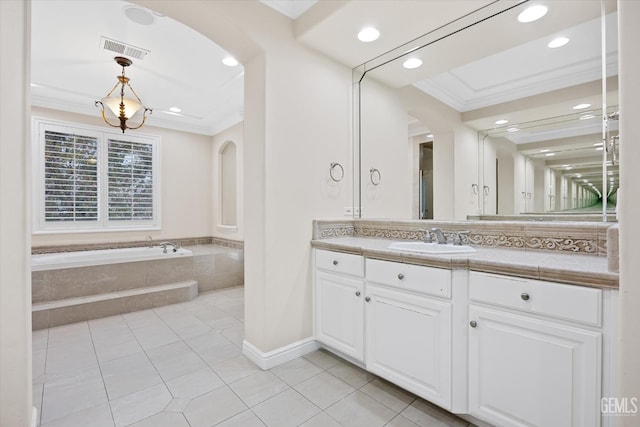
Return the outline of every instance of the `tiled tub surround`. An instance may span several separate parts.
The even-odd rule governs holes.
[[[337,237],[369,237],[393,240],[423,240],[427,229],[436,227],[441,229],[448,238],[451,233],[467,231],[469,244],[476,245],[528,250],[550,250],[578,254],[607,256],[607,229],[614,224],[609,223],[553,222],[503,221],[505,222],[487,221],[380,220],[316,220],[314,223],[313,238],[318,239]]]
[[[370,220],[338,221],[314,220],[314,239],[311,246],[324,249],[359,254],[372,258],[444,268],[466,269],[563,283],[602,287],[618,287],[618,273],[609,271],[606,255],[606,243],[607,229],[612,225],[603,223],[591,224],[557,223],[545,224],[480,222],[406,221],[374,221]],[[424,240],[425,229],[434,227],[440,228],[446,233],[469,230],[469,243],[478,250],[473,254],[439,255],[404,252],[387,249],[390,243],[399,240]]]
[[[71,268],[56,268],[32,272],[32,317],[34,330],[161,306],[191,300],[199,293],[243,284],[243,249],[208,244],[186,247],[193,255],[145,261],[121,262],[114,264],[94,265]]]

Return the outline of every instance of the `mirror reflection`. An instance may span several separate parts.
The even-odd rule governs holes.
[[[617,30],[616,1],[538,1],[548,10],[537,21],[523,22],[519,18],[531,6],[530,2],[499,1],[493,2],[418,39],[354,69],[354,95],[356,99],[356,155],[360,162],[360,188],[355,189],[362,217],[429,219],[510,219],[515,215],[528,215],[532,220],[573,219],[579,214],[588,220],[602,220],[606,211],[608,220],[614,220],[618,181],[617,160]],[[378,169],[382,178],[378,185],[372,185],[369,174],[372,168]]]

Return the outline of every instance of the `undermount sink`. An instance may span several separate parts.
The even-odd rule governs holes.
[[[408,242],[394,242],[389,245],[389,249],[403,251],[415,252],[433,254],[447,254],[470,253],[477,252],[473,247],[466,245],[460,245],[444,244],[410,241]]]

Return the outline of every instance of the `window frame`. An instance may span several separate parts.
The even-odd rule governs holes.
[[[78,123],[54,120],[34,116],[32,132],[32,166],[33,170],[32,195],[32,234],[82,233],[161,230],[161,165],[160,156],[161,138],[157,135],[136,133],[132,134],[125,134],[100,127]],[[45,131],[52,131],[93,137],[97,137],[97,173],[98,217],[96,221],[45,221]],[[152,196],[153,200],[152,205],[153,212],[152,219],[146,220],[110,220],[108,208],[108,144],[110,139],[118,141],[128,141],[137,143],[148,144],[152,146],[152,179],[153,183]]]

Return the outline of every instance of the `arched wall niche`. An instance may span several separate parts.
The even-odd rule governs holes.
[[[223,143],[218,152],[219,188],[219,198],[218,202],[219,208],[219,226],[237,229],[238,222],[237,213],[237,169],[237,145],[233,140],[228,140]]]

